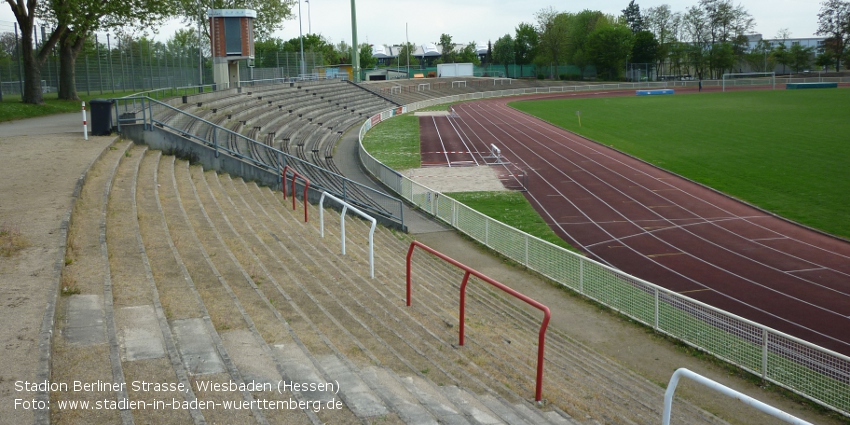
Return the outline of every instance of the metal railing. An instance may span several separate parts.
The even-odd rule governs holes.
[[[317,196],[319,191],[327,191],[356,206],[375,215],[388,218],[404,225],[403,204],[401,200],[332,172],[321,167],[211,122],[193,115],[168,104],[148,97],[134,97],[115,99],[115,113],[117,126],[120,133],[122,125],[133,124],[143,124],[148,131],[154,127],[167,129],[188,139],[213,149],[216,155],[223,153],[278,175],[288,165],[309,178]]]
[[[551,316],[549,308],[537,301],[463,264],[456,260],[417,241],[413,241],[410,245],[406,259],[406,305],[410,307],[412,298],[411,281],[411,258],[416,246],[465,271],[460,290],[459,313],[459,345],[464,346],[465,326],[465,311],[466,289],[470,274],[489,284],[543,312],[544,316],[538,335],[538,350],[535,395],[535,401],[541,402],[542,398],[543,367],[545,344],[545,336]]]
[[[678,368],[671,377],[666,390],[664,400],[664,409],[662,419],[662,425],[670,425],[673,397],[681,376],[690,379],[706,387],[729,397],[739,400],[745,404],[753,407],[760,411],[777,418],[785,422],[797,425],[812,425],[812,424],[764,403],[749,396],[689,370],[685,368]]]
[[[687,297],[559,247],[484,215],[446,195],[419,184],[391,169],[370,155],[363,147],[362,138],[371,127],[398,114],[396,110],[387,110],[365,121],[360,130],[359,156],[365,168],[385,185],[419,208],[517,263],[645,325],[732,364],[846,416],[850,416],[850,357],[835,352]],[[503,90],[463,94],[413,103],[398,109],[408,112],[430,106],[468,100],[536,93],[655,87],[663,87],[663,83],[640,83]]]
[[[307,205],[308,201],[307,196],[310,184],[310,180],[288,165],[285,165],[281,173],[281,181],[283,200],[286,200],[287,195],[286,184],[286,176],[288,171],[292,173],[291,185],[292,189],[292,200],[293,212],[296,208],[296,178],[300,178],[304,183],[303,195],[304,213],[304,223],[308,222],[308,209]]]
[[[374,280],[374,232],[376,228],[377,221],[372,217],[344,201],[323,191],[319,201],[320,233],[321,237],[324,238],[324,227],[323,212],[324,200],[326,197],[335,201],[343,207],[340,215],[341,221],[341,254],[346,255],[345,243],[346,241],[345,224],[345,216],[347,211],[350,210],[365,219],[371,222],[371,226],[368,237],[369,251],[370,277]]]

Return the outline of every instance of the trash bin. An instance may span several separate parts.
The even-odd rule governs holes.
[[[95,136],[105,136],[111,134],[113,125],[112,124],[112,120],[113,100],[109,99],[93,99],[89,102],[91,114],[91,134]]]

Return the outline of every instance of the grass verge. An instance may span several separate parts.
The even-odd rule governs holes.
[[[494,219],[507,224],[531,235],[561,247],[575,251],[573,247],[557,236],[522,194],[521,192],[507,191],[503,192],[460,192],[448,193],[447,195],[473,209]]]
[[[370,154],[383,163],[393,169],[400,170],[419,168],[421,164],[420,159],[419,118],[411,114],[407,114],[387,120],[372,128],[364,137],[363,144],[365,148]]]
[[[135,91],[114,92],[114,93],[106,91],[102,94],[93,92],[89,95],[82,93],[77,93],[81,100],[59,100],[55,93],[44,94],[44,103],[40,105],[25,104],[20,102],[20,96],[3,95],[3,100],[0,104],[0,122],[64,113],[81,111],[81,101],[85,101],[88,104],[91,99],[106,98],[112,98],[126,96],[135,93]]]

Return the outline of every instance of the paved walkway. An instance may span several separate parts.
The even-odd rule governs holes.
[[[67,223],[77,181],[90,165],[116,137],[90,137],[88,141],[83,141],[81,113],[72,113],[32,119],[0,123],[0,225],[20,232],[28,242],[28,247],[10,257],[0,257],[0,371],[0,423],[33,423],[32,411],[15,406],[15,399],[32,400],[36,393],[29,391],[16,391],[16,381],[36,382],[40,365],[39,335],[45,315],[45,307],[54,297],[58,282],[58,271],[62,268],[65,241],[62,226]]]

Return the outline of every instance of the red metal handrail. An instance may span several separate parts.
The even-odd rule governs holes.
[[[543,366],[545,343],[545,334],[551,317],[551,313],[548,307],[481,273],[417,241],[412,241],[407,254],[406,264],[407,306],[411,306],[411,258],[414,250],[417,246],[453,265],[465,271],[460,291],[459,345],[464,346],[464,334],[466,287],[471,274],[511,295],[542,311],[544,315],[539,334],[535,401],[542,401]]]
[[[296,177],[302,179],[305,183],[303,192],[304,212],[305,222],[308,222],[307,197],[308,189],[310,184],[309,180],[303,175],[299,173],[293,168],[288,165],[286,165],[282,171],[281,176],[283,199],[285,200],[287,196],[286,183],[286,174],[288,170],[292,172],[292,198],[293,210],[296,210],[296,204],[295,187]]]

